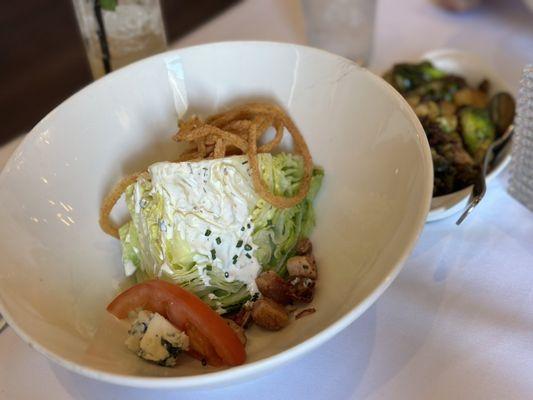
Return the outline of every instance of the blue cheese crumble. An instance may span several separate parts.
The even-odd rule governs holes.
[[[159,314],[148,311],[140,311],[133,322],[131,327],[128,332],[128,337],[125,342],[126,346],[140,357],[163,366],[172,367],[176,365],[177,361],[177,357],[181,352],[189,349],[189,338],[185,333],[179,330],[167,320]]]

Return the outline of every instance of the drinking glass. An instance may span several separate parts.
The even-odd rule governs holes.
[[[515,134],[513,141],[510,184],[508,189],[511,194],[533,212],[533,64],[525,66],[518,93],[516,111],[516,115],[514,120]]]
[[[89,63],[94,79],[98,78],[111,71],[119,68],[142,58],[164,51],[166,47],[166,39],[159,0],[73,0],[74,7],[77,19],[84,42]]]
[[[309,44],[343,56],[364,65],[368,64],[371,54],[373,41],[376,0],[301,0],[305,19],[306,27]]]

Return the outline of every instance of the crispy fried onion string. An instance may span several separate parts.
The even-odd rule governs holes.
[[[141,174],[142,173],[135,173],[131,175],[121,179],[112,189],[106,196],[104,200],[100,209],[100,214],[99,221],[101,229],[106,233],[110,235],[119,238],[118,230],[112,223],[110,219],[110,214],[114,206],[128,186],[136,181]]]
[[[312,174],[313,162],[306,143],[297,127],[288,115],[277,105],[266,103],[248,103],[233,108],[225,112],[211,116],[204,121],[195,115],[179,122],[179,131],[172,137],[175,141],[188,143],[193,146],[178,157],[177,162],[219,158],[231,155],[247,155],[254,187],[259,196],[277,208],[288,208],[296,205],[302,201],[308,193]],[[289,132],[292,138],[295,152],[302,157],[304,164],[304,176],[297,193],[291,197],[277,195],[271,192],[262,178],[259,167],[258,154],[270,152],[281,143],[285,129]],[[104,199],[100,212],[100,225],[103,231],[118,238],[118,230],[113,224],[110,218],[111,211],[122,194],[129,185],[135,182],[142,173],[136,173],[121,180]],[[261,145],[257,145],[271,126],[275,129],[275,135],[271,140]]]

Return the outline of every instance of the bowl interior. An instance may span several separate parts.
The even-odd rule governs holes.
[[[273,100],[287,109],[305,136],[316,164],[323,166],[327,174],[316,204],[317,224],[313,237],[320,274],[314,306],[318,312],[291,324],[277,334],[252,329],[249,336],[247,365],[228,371],[227,379],[294,356],[331,336],[367,308],[395,276],[418,236],[428,210],[432,183],[431,159],[424,133],[408,105],[385,82],[344,59],[314,49],[271,43],[220,43],[171,52],[142,61],[99,80],[67,100],[40,122],[17,150],[0,177],[0,252],[3,256],[0,272],[0,310],[20,335],[39,350],[68,367],[91,376],[133,384],[147,383],[146,377],[183,377],[173,383],[193,382],[189,377],[215,371],[194,361],[185,361],[182,367],[172,369],[155,366],[138,360],[124,348],[125,327],[106,315],[105,306],[116,294],[123,279],[119,242],[99,231],[98,214],[101,198],[121,176],[143,169],[153,161],[174,159],[181,148],[169,138],[176,130],[176,108],[205,115],[244,100]],[[172,91],[167,74],[166,63],[170,60],[180,73]]]

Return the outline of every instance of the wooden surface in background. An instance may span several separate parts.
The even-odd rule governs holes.
[[[0,10],[0,144],[30,129],[43,117],[62,101],[81,88],[92,81],[83,46],[70,0],[21,0],[2,2]],[[212,17],[238,0],[161,0],[168,41],[171,42]]]

